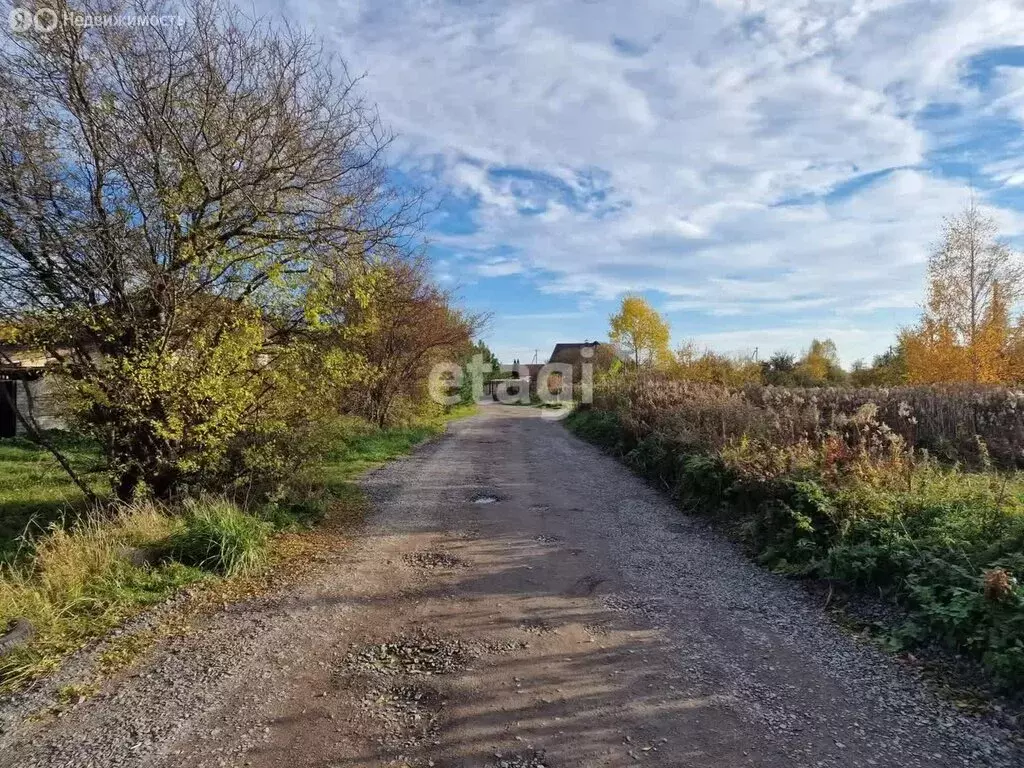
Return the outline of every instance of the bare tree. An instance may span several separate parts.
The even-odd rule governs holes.
[[[372,259],[375,251],[402,240],[418,212],[416,199],[403,198],[387,182],[381,157],[390,140],[342,64],[325,55],[316,39],[292,28],[249,19],[218,0],[196,0],[183,7],[150,2],[86,0],[74,6],[76,13],[177,14],[184,23],[165,26],[81,28],[62,23],[53,32],[6,32],[0,50],[0,321],[19,328],[24,338],[46,350],[89,402],[78,413],[101,441],[117,473],[117,493],[126,497],[143,481],[162,494],[172,486],[184,444],[166,427],[179,416],[159,387],[144,392],[131,390],[144,376],[126,381],[126,366],[156,371],[171,357],[214,346],[237,320],[236,305],[263,315],[301,317],[309,313],[298,308],[340,261]],[[183,409],[201,421],[210,409],[196,402]],[[52,3],[59,12],[69,9],[62,0]]]

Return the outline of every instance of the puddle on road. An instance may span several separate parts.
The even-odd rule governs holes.
[[[472,503],[477,504],[488,504],[497,502],[498,498],[492,495],[481,494],[476,496],[472,499]]]

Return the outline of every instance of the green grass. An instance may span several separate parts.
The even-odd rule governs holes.
[[[0,628],[15,618],[28,618],[36,632],[32,642],[0,657],[0,691],[16,689],[30,680],[55,669],[64,656],[133,615],[140,607],[163,600],[185,585],[207,578],[202,570],[171,561],[154,566],[135,566],[127,555],[130,548],[160,548],[178,524],[165,510],[151,504],[138,505],[85,514],[73,529],[53,528],[36,541],[31,560],[0,566]]]
[[[170,557],[181,563],[214,571],[229,576],[251,574],[263,568],[268,560],[268,540],[272,527],[270,523],[253,516],[225,499],[189,500],[185,502],[185,511],[169,539],[167,550]]]
[[[41,534],[50,524],[68,517],[73,518],[81,514],[86,506],[86,498],[47,450],[22,438],[0,439],[0,562],[11,560],[21,545],[20,537],[27,532],[31,537]],[[95,460],[95,451],[87,444],[62,435],[54,435],[78,470],[86,470]],[[93,477],[93,488],[99,493],[102,489],[102,483]]]
[[[0,692],[15,690],[29,681],[56,668],[65,656],[126,620],[142,608],[168,598],[183,587],[220,576],[246,576],[262,571],[270,561],[272,524],[222,498],[208,497],[185,501],[180,509],[146,502],[90,510],[70,528],[53,527],[35,540],[31,557],[0,566],[0,630],[17,618],[28,619],[36,633],[30,643],[0,657]],[[146,552],[148,563],[139,563],[135,556],[140,550]]]
[[[331,492],[347,496],[353,492],[349,487],[357,477],[364,472],[391,460],[408,454],[419,444],[443,432],[448,422],[471,415],[476,412],[475,404],[455,406],[442,415],[410,425],[380,429],[364,423],[348,425],[347,434],[336,442],[335,447],[328,455],[322,470],[322,481]]]
[[[310,528],[332,510],[342,524],[359,518],[365,503],[355,478],[367,469],[410,452],[417,445],[444,430],[447,421],[473,413],[474,407],[459,407],[441,416],[406,427],[379,429],[358,421],[340,423],[334,448],[316,476],[303,484],[309,493],[246,511],[227,499],[212,497],[189,499],[174,507],[144,502],[84,510],[84,498],[41,449],[22,441],[5,441],[0,447],[0,487],[4,492],[3,520],[8,552],[16,551],[18,537],[30,521],[37,534],[19,557],[0,562],[0,633],[15,618],[28,618],[37,632],[30,643],[0,657],[0,692],[15,690],[58,667],[64,657],[127,619],[145,606],[164,600],[186,585],[223,577],[244,576],[259,572],[284,552],[286,536],[273,538],[274,530]],[[148,565],[133,564],[132,551],[142,548],[160,556]],[[87,446],[68,444],[68,448],[82,465],[94,457]],[[70,511],[74,513],[73,525],[52,525]]]

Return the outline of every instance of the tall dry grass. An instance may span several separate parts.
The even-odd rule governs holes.
[[[695,448],[714,450],[740,438],[760,439],[778,446],[810,441],[842,430],[870,409],[873,419],[891,430],[910,447],[926,450],[941,459],[976,464],[991,461],[1006,468],[1024,467],[1024,390],[1005,387],[968,386],[869,388],[816,388],[810,389],[751,386],[738,388],[676,380],[663,374],[648,373],[611,380],[597,390],[595,406],[618,413],[625,427],[639,436],[659,431]]]
[[[69,529],[55,525],[32,542],[32,556],[0,566],[0,631],[16,619],[27,619],[35,632],[30,642],[0,657],[0,690],[13,690],[27,680],[55,669],[63,656],[131,616],[143,606],[164,599],[183,586],[208,577],[209,570],[231,575],[250,572],[266,564],[270,525],[224,499],[210,497],[189,502],[184,509],[171,509],[147,501],[96,510]]]
[[[633,470],[665,489],[688,511],[718,520],[759,562],[781,573],[825,579],[845,590],[884,597],[900,608],[883,635],[892,648],[943,647],[977,663],[998,687],[1020,691],[1024,685],[1024,474],[1018,470],[1024,438],[1018,391],[1003,388],[785,389],[769,387],[728,388],[649,375],[619,377],[600,383],[593,408],[572,414],[568,427],[620,457]]]

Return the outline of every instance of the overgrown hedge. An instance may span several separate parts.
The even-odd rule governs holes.
[[[680,413],[661,413],[657,427],[630,413],[611,408],[607,399],[603,406],[575,412],[565,421],[572,431],[622,459],[632,469],[671,494],[686,511],[717,520],[759,563],[785,574],[834,580],[853,590],[870,591],[904,608],[906,620],[891,630],[889,641],[900,648],[932,643],[981,662],[997,684],[1009,688],[1024,684],[1024,591],[1014,575],[1024,573],[1024,482],[1016,475],[965,472],[926,460],[901,463],[906,456],[870,456],[871,443],[860,443],[861,452],[846,454],[847,465],[834,460],[837,442],[801,443],[798,449],[778,449],[765,442],[740,438],[713,448],[696,439],[698,427],[679,422]],[[720,415],[720,407],[695,409],[712,421]],[[877,432],[877,425],[860,426],[861,434]],[[708,398],[723,409],[729,404]]]
[[[716,447],[739,437],[761,437],[773,443],[790,443],[820,432],[839,428],[863,409],[870,408],[874,419],[900,437],[909,446],[922,449],[943,460],[964,462],[978,466],[986,460],[1005,467],[1024,468],[1024,389],[977,385],[909,386],[886,388],[857,388],[851,387],[795,388],[753,385],[738,388],[681,380],[663,373],[610,378],[597,387],[595,407],[621,413],[629,426],[638,426],[640,430],[670,428],[705,447]],[[979,453],[979,444],[984,444],[985,456]]]

